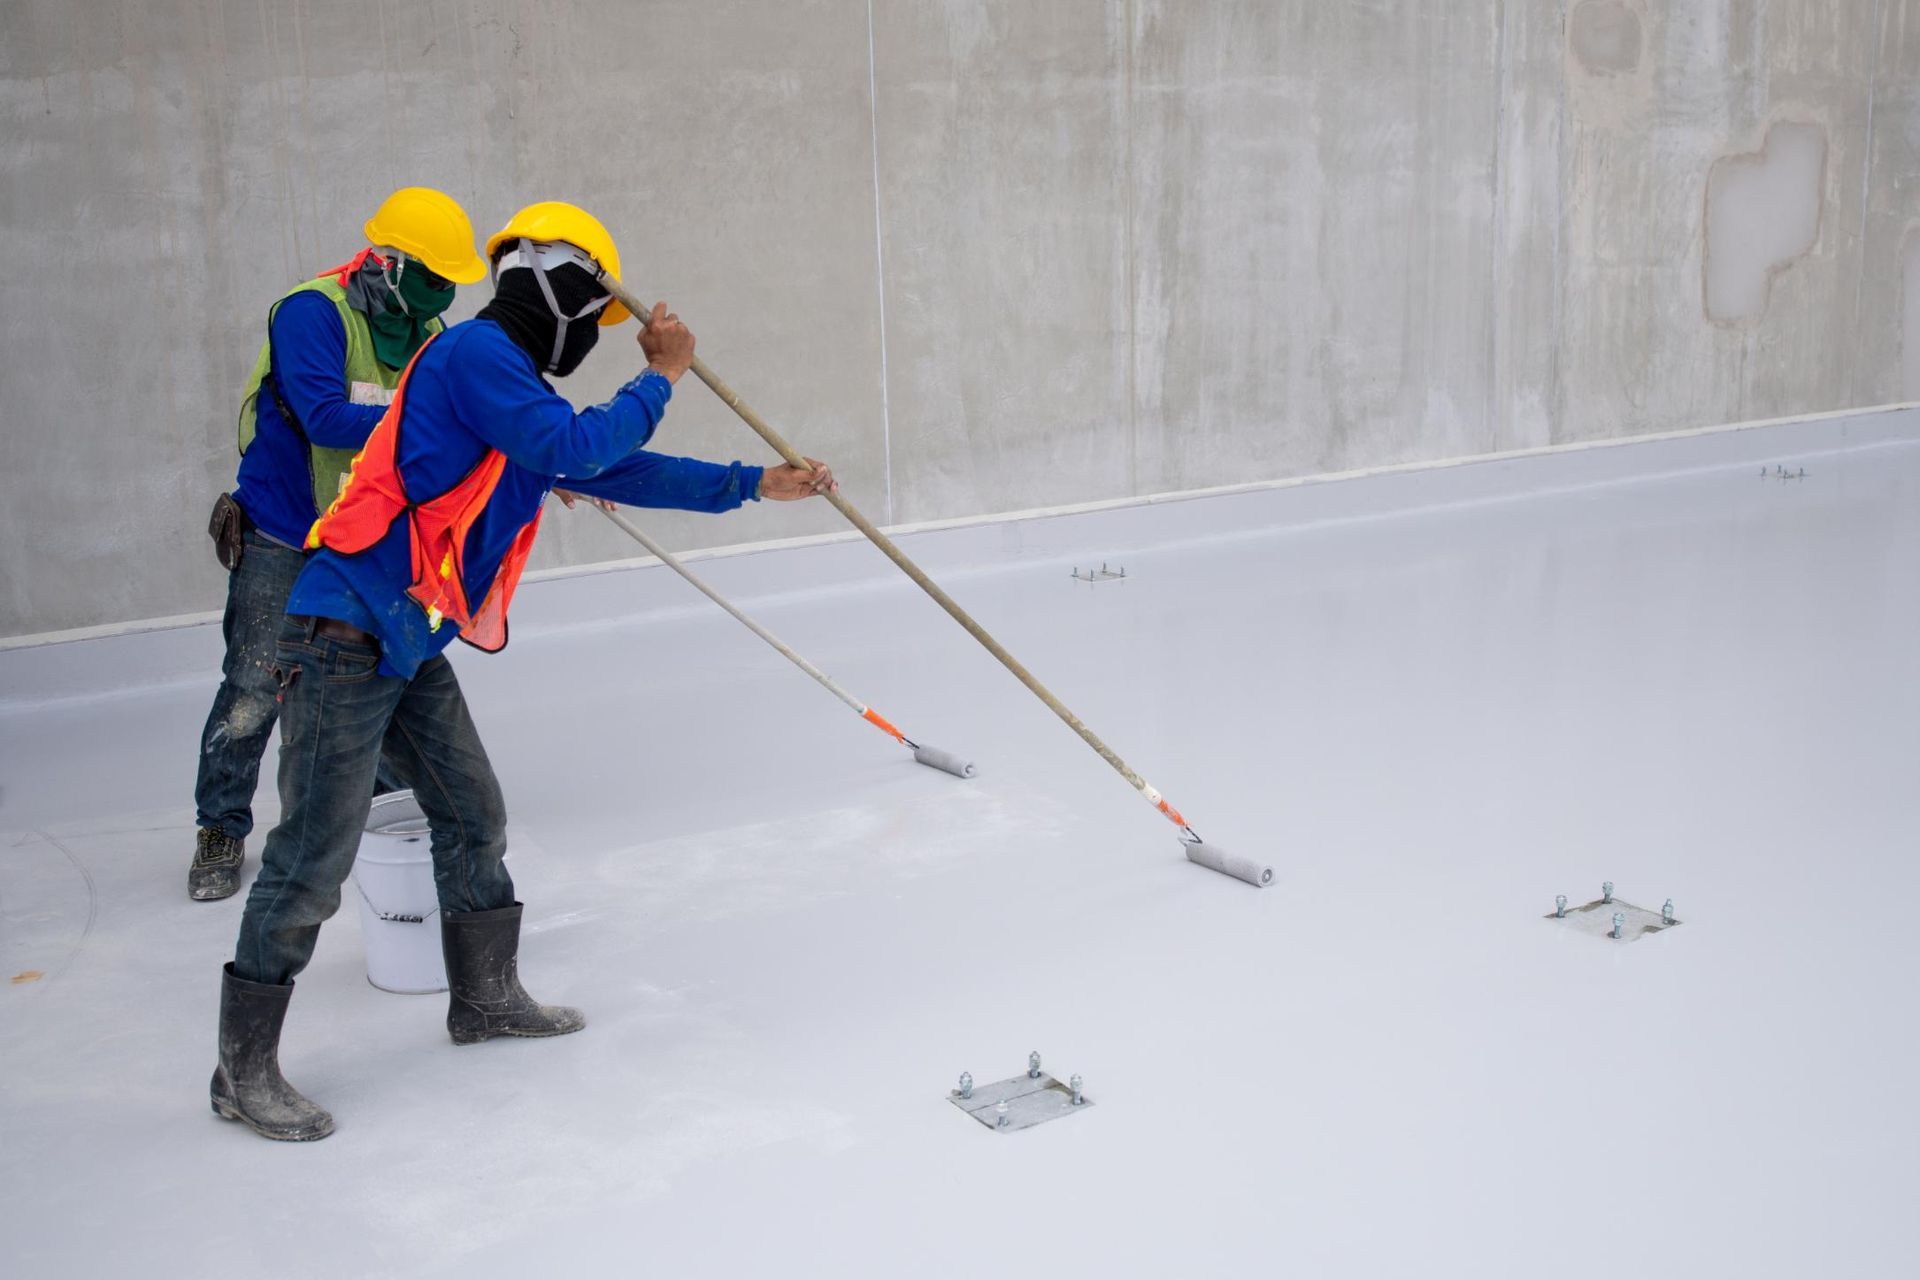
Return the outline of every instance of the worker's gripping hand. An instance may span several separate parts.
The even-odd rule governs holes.
[[[602,498],[581,495],[564,489],[554,488],[551,493],[558,498],[567,509],[572,510],[577,499],[584,497],[591,504],[609,512],[615,511],[618,505],[613,502]]]
[[[666,303],[656,303],[637,339],[648,358],[648,366],[675,384],[689,368],[694,355],[695,338],[677,316],[667,311]]]
[[[838,484],[829,466],[815,459],[807,458],[811,471],[786,464],[765,469],[760,480],[759,496],[764,499],[790,501],[838,491]]]

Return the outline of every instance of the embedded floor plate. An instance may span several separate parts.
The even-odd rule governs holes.
[[[1005,1133],[1031,1127],[1092,1107],[1094,1101],[1082,1091],[1082,1102],[1075,1104],[1069,1087],[1043,1071],[1036,1079],[1025,1074],[1007,1080],[975,1087],[969,1097],[962,1097],[957,1089],[947,1095],[952,1103],[990,1129]],[[1000,1123],[998,1103],[1007,1102],[1005,1124]]]
[[[1597,900],[1578,906],[1568,906],[1563,918],[1550,911],[1544,917],[1606,941],[1633,942],[1679,925],[1679,919],[1667,922],[1660,911],[1638,907],[1615,898],[1611,902]],[[1620,939],[1612,939],[1613,917],[1616,912],[1623,916]]]

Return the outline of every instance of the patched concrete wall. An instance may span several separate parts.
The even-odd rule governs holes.
[[[1734,324],[1756,322],[1765,317],[1774,278],[1811,251],[1818,241],[1823,205],[1826,133],[1818,124],[1781,122],[1768,129],[1763,150],[1749,155],[1726,157],[1714,163],[1708,183],[1703,262],[1705,308],[1710,320]]]
[[[473,0],[467,4],[16,0],[0,8],[0,223],[10,253],[0,288],[6,429],[0,432],[0,636],[217,608],[224,585],[203,538],[206,506],[232,480],[234,405],[271,301],[294,279],[349,256],[372,204],[407,182],[448,189],[487,232],[523,202],[562,197],[594,209],[621,239],[630,281],[686,314],[710,362],[808,451],[833,459],[855,501],[885,521],[939,518],[1883,402],[1920,390],[1920,0],[1274,0],[1182,4],[1167,0]],[[837,529],[830,509],[764,504],[734,516],[647,515],[658,536],[685,548]],[[658,443],[693,455],[764,460],[764,448],[696,383],[686,383]],[[539,562],[576,563],[631,554],[632,544],[588,512],[552,513]],[[565,390],[581,404],[604,396],[636,367],[630,327],[613,333]]]

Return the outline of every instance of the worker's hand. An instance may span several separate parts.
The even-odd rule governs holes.
[[[781,501],[789,501],[838,491],[838,484],[829,467],[818,460],[807,458],[811,470],[794,467],[790,464],[766,468],[762,474],[759,492],[760,498]]]
[[[675,314],[669,313],[664,302],[656,304],[638,336],[638,341],[648,358],[648,366],[675,384],[690,366],[694,354],[695,338]]]
[[[609,512],[616,511],[616,504],[610,500],[578,494],[565,490],[556,488],[552,492],[568,510],[574,509],[576,500],[583,497],[591,504]]]

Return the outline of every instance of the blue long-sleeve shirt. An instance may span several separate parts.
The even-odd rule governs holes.
[[[673,390],[666,377],[646,372],[624,386],[607,403],[578,412],[541,377],[532,359],[491,320],[474,319],[452,327],[419,357],[408,380],[396,462],[407,494],[419,503],[459,484],[491,448],[502,452],[508,461],[487,505],[470,530],[463,548],[466,596],[478,608],[519,530],[534,517],[557,480],[570,490],[634,506],[722,512],[757,498],[762,468],[666,456],[645,451]],[[410,679],[424,661],[442,651],[458,632],[451,620],[430,631],[424,609],[405,595],[413,576],[406,520],[397,518],[379,542],[352,556],[323,548],[312,555],[289,598],[288,613],[335,618],[375,634],[382,647],[381,673]]]
[[[357,449],[363,445],[385,412],[383,406],[351,403],[344,373],[347,350],[346,335],[338,309],[324,293],[297,292],[276,305],[270,325],[271,377],[313,443],[323,447]],[[318,513],[314,506],[312,473],[306,443],[286,420],[272,392],[263,385],[256,403],[256,434],[240,462],[235,498],[265,534],[290,546],[300,547]]]

